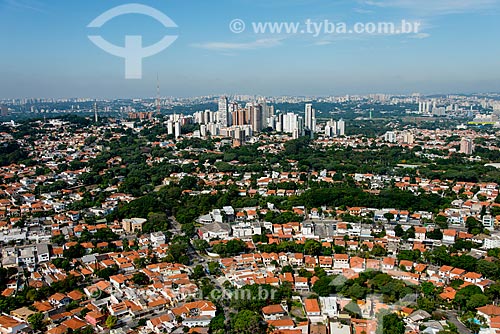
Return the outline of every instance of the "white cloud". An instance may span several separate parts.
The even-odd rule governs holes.
[[[193,44],[192,46],[195,47],[209,50],[222,51],[252,50],[254,49],[269,48],[275,47],[281,45],[281,39],[273,39],[260,39],[253,41],[242,43],[220,42],[210,42]]]
[[[355,12],[359,14],[373,14],[373,11],[372,10],[357,8],[355,8],[354,11]]]
[[[321,40],[314,43],[314,45],[318,46],[322,46],[329,45],[333,43],[333,41],[329,40]]]
[[[364,3],[368,5],[380,7],[393,7],[407,9],[415,11],[421,14],[434,15],[452,14],[468,12],[474,12],[492,7],[496,5],[500,4],[500,0],[363,0]]]
[[[44,4],[38,1],[32,0],[4,0],[3,4],[7,8],[18,10],[27,10],[34,11],[42,13],[47,13],[46,9]]]
[[[417,39],[422,39],[429,38],[431,35],[428,33],[416,33],[418,34],[410,35],[410,38]]]

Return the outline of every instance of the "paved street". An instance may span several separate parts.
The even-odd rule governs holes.
[[[472,334],[472,332],[457,318],[457,314],[456,311],[442,310],[440,310],[444,312],[448,320],[456,326],[459,333],[464,334]]]

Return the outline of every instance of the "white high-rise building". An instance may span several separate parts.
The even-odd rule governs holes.
[[[175,121],[174,131],[175,133],[174,134],[175,138],[177,138],[181,136],[181,124],[178,120],[176,123]]]
[[[430,102],[425,102],[424,105],[424,113],[430,113]]]
[[[333,120],[331,120],[327,122],[325,126],[325,136],[331,138],[336,136],[337,132],[337,122]]]
[[[206,124],[210,123],[212,121],[211,118],[211,113],[213,113],[209,110],[205,110],[204,112],[203,123]]]
[[[345,134],[345,121],[342,119],[340,119],[337,123],[337,135],[340,136],[344,136]]]
[[[315,131],[315,109],[311,106],[313,105],[309,103],[305,105],[305,120],[304,118],[306,128],[312,131]]]
[[[275,116],[275,130],[278,132],[284,132],[283,129],[283,120],[284,118],[282,113],[279,113],[279,114]]]
[[[395,143],[397,138],[396,135],[396,133],[392,131],[389,131],[385,133],[384,138],[385,141],[391,143]]]
[[[174,123],[170,118],[167,122],[167,134],[170,135],[174,134]]]
[[[283,115],[282,128],[282,132],[289,133],[295,133],[301,135],[302,135],[304,126],[303,118],[294,113],[288,113]]]
[[[332,119],[332,120],[328,121],[325,126],[325,132],[324,132],[326,137],[332,137],[341,136],[345,135],[345,121],[341,118],[338,122]]]
[[[200,111],[193,113],[194,118],[194,122],[198,124],[204,124],[204,119],[203,121],[204,116],[204,112]]]
[[[227,97],[224,96],[219,99],[218,108],[218,119],[221,124],[224,128],[228,126],[228,101]]]

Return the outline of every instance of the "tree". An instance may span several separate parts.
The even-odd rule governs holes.
[[[483,232],[484,228],[484,227],[481,222],[474,218],[474,217],[471,216],[467,218],[466,222],[466,226],[468,230],[468,232],[474,235],[477,235]]]
[[[71,265],[68,259],[64,258],[56,258],[52,260],[52,262],[56,267],[60,269],[64,269],[65,271],[69,271],[71,267]]]
[[[145,285],[149,284],[149,279],[147,275],[142,272],[138,272],[133,275],[132,280],[135,284],[140,285]]]
[[[498,278],[498,266],[496,263],[487,261],[485,260],[478,260],[476,268],[477,272],[478,272],[491,279],[495,279]]]
[[[358,283],[355,283],[350,286],[349,285],[345,285],[342,290],[342,294],[351,298],[354,300],[357,300],[365,298],[367,293],[368,293],[368,289],[362,286]]]
[[[459,290],[456,294],[454,301],[455,304],[463,309],[467,310],[469,309],[468,307],[473,305],[471,304],[467,304],[470,299],[475,295],[482,295],[482,290],[478,287],[474,285],[470,285],[466,287]],[[476,297],[474,301],[474,302],[478,302],[478,298]]]
[[[196,232],[196,228],[194,224],[192,223],[184,223],[186,224],[182,224],[181,229],[187,236],[192,237]]]
[[[66,242],[65,237],[63,234],[59,234],[59,235],[52,237],[51,240],[52,243],[57,245],[60,246],[64,244]]]
[[[205,274],[204,269],[202,265],[198,265],[193,268],[192,278],[194,279],[198,279],[204,276],[205,276]]]
[[[44,330],[45,325],[44,322],[44,315],[41,313],[34,313],[28,317],[28,322],[35,331],[40,331]]]
[[[427,297],[431,297],[435,296],[436,292],[436,287],[430,282],[422,282],[420,285],[420,289],[423,294]]]
[[[466,303],[466,308],[471,311],[476,309],[476,308],[484,306],[488,304],[490,299],[486,296],[482,294],[475,294],[470,297],[470,298]]]
[[[371,254],[376,257],[382,257],[387,255],[387,252],[385,248],[378,244],[376,244],[372,249]]]
[[[438,215],[435,219],[435,223],[441,228],[443,229],[447,229],[448,228],[448,224],[447,217],[442,215]]]
[[[421,258],[421,253],[418,249],[413,251],[411,250],[403,250],[398,253],[397,258],[399,260],[403,260],[416,261]]]
[[[435,298],[433,298],[419,297],[417,301],[418,308],[427,312],[432,313],[436,308]]]
[[[500,298],[500,284],[498,283],[497,283],[490,285],[485,291],[485,295],[492,299],[493,300],[497,303]]]
[[[114,327],[117,323],[118,319],[116,316],[109,315],[106,320],[105,323],[106,327],[110,329]]]
[[[385,219],[386,218],[389,221],[393,220],[395,217],[393,213],[388,212],[383,215]]]
[[[328,296],[333,292],[336,292],[331,290],[335,287],[331,285],[332,279],[333,278],[329,276],[325,276],[316,281],[312,288],[313,291],[318,295],[322,297],[324,297]]]
[[[224,313],[221,313],[212,318],[210,322],[209,327],[212,333],[216,333],[215,332],[220,330],[224,330],[225,326],[225,318]]]
[[[397,224],[394,229],[395,233],[396,236],[399,237],[403,237],[405,233],[404,232],[403,228],[398,224]]]
[[[100,270],[98,270],[95,272],[96,276],[97,276],[106,280],[108,280],[110,276],[116,275],[118,273],[119,269],[117,265],[112,265],[110,266]]]
[[[208,247],[209,249],[209,243],[205,240],[199,239],[195,239],[193,242],[193,246],[196,250],[201,251],[205,251]]]
[[[406,240],[410,239],[414,239],[415,237],[415,229],[413,226],[406,230],[406,231],[403,237]]]
[[[73,259],[76,258],[80,258],[85,255],[86,252],[84,248],[79,244],[72,246],[65,250],[63,252],[64,257],[67,258]]]
[[[473,257],[469,255],[463,255],[459,256],[455,256],[451,257],[451,262],[450,264],[451,266],[460,268],[470,272],[472,272],[476,270],[476,265],[478,261]]]
[[[218,275],[220,272],[220,264],[217,262],[213,261],[208,263],[208,270],[211,275]]]
[[[168,220],[166,214],[162,212],[150,212],[147,217],[147,221],[143,226],[143,232],[147,233],[151,232],[160,231],[164,231],[168,230],[169,226]]]
[[[404,334],[405,332],[405,325],[402,319],[401,319],[395,314],[394,313],[383,316],[383,333],[386,334]]]
[[[316,255],[314,256],[320,255],[322,250],[322,246],[321,243],[315,240],[311,239],[307,239],[305,242],[304,246],[304,250],[305,254],[310,255]]]
[[[428,239],[438,240],[442,240],[443,236],[443,234],[440,229],[435,229],[431,231],[428,231],[426,234],[426,235]]]
[[[231,321],[231,326],[234,333],[246,334],[259,333],[264,333],[263,329],[260,325],[260,316],[255,312],[248,310],[244,310],[232,316]]]

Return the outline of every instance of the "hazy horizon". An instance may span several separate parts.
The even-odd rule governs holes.
[[[2,63],[0,87],[0,98],[61,98],[80,97],[103,98],[143,98],[156,96],[156,82],[159,75],[162,96],[188,97],[226,94],[274,96],[317,96],[383,94],[467,94],[496,91],[500,85],[500,46],[495,41],[500,31],[500,0],[422,0],[418,1],[404,0],[341,0],[334,3],[324,0],[273,1],[223,0],[213,3],[196,0],[177,2],[153,0],[139,1],[144,5],[150,6],[165,14],[177,24],[178,28],[167,28],[152,18],[138,14],[129,14],[114,18],[99,28],[88,28],[89,23],[104,12],[119,5],[125,5],[123,1],[71,1],[54,0],[48,3],[37,0],[0,0],[0,26],[4,32],[0,37],[4,49],[0,56]],[[405,20],[420,23],[420,30],[413,34],[317,34],[258,34],[251,29],[253,22],[306,22],[345,22],[349,25],[371,22],[398,22]],[[142,35],[144,47],[154,44],[167,34],[179,36],[173,44],[161,52],[143,60],[143,77],[135,80],[124,79],[124,60],[100,49],[89,40],[88,35],[101,35],[112,44],[123,45],[124,35]],[[235,19],[246,21],[246,30],[240,33],[231,32],[230,23]]]

